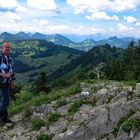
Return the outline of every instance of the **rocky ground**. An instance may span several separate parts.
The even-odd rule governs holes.
[[[132,87],[121,84],[123,83],[113,82],[102,82],[94,84],[81,83],[81,92],[71,96],[67,97],[62,97],[58,99],[61,103],[61,105],[58,105],[58,101],[54,101],[49,104],[43,104],[39,106],[32,108],[30,116],[26,117],[23,113],[13,116],[12,120],[14,120],[14,125],[8,124],[0,128],[0,140],[36,140],[38,135],[42,134],[50,136],[49,138],[46,138],[46,140],[50,139],[55,140],[140,140],[140,99],[136,96],[135,91],[132,91]],[[37,130],[33,129],[32,122],[35,119],[40,119],[45,122],[50,122],[43,125]],[[48,120],[50,114],[55,114],[57,111],[57,119],[54,118],[52,122],[51,119]],[[77,111],[72,109],[77,106]]]

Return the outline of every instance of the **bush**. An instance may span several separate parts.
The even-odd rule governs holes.
[[[68,96],[73,95],[80,92],[81,91],[80,86],[80,84],[76,84],[76,85],[70,87],[67,91],[67,94],[66,92],[64,96]]]
[[[14,102],[13,103],[17,105],[28,102],[30,100],[32,100],[30,99],[34,96],[32,94],[27,91],[23,90],[22,89],[20,93],[16,95],[16,101]]]
[[[97,74],[93,71],[92,70],[89,74],[89,78],[92,79],[97,79]]]
[[[50,87],[47,86],[47,74],[45,72],[41,72],[38,77],[35,81],[33,85],[32,84],[32,89],[35,94],[39,94],[37,93],[44,91],[45,93],[49,93],[50,91]]]
[[[49,135],[45,134],[41,134],[37,136],[37,140],[51,140],[52,139]]]
[[[123,130],[128,133],[130,133],[131,129],[134,128],[139,128],[140,126],[140,120],[138,119],[130,119],[126,121],[122,126],[122,130]]]
[[[132,80],[128,80],[130,81],[124,81],[124,85],[125,84],[129,86],[132,86],[134,89],[136,86],[136,81]]]
[[[64,100],[57,100],[57,104],[56,102],[57,107],[63,106],[67,104],[67,101],[63,99]]]
[[[78,101],[73,103],[70,107],[68,111],[70,114],[73,114],[78,111],[79,108],[84,104],[88,104],[90,102],[86,100],[80,100]]]
[[[19,84],[17,85],[15,85],[13,89],[12,87],[12,90],[11,99],[15,101],[16,99],[16,94],[20,93],[22,88],[23,87]]]
[[[45,121],[44,121],[40,119],[34,119],[32,122],[32,126],[33,130],[38,130],[43,126],[45,126]]]
[[[60,117],[61,115],[58,113],[57,112],[49,114],[48,119],[48,123],[47,121],[48,125],[52,123],[57,121]]]

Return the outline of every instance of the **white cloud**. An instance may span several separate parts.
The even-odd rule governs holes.
[[[12,20],[11,18],[11,22],[4,22],[0,23],[0,26],[1,32],[7,31],[8,32],[17,32],[21,31],[28,32],[33,32],[31,33],[38,32],[48,34],[53,34],[57,33],[64,34],[71,34],[86,35],[100,33],[108,35],[114,35],[131,36],[136,36],[138,37],[140,33],[140,30],[136,29],[132,27],[130,27],[120,23],[116,26],[118,27],[111,27],[106,30],[104,27],[104,29],[95,27],[88,27],[80,25],[78,26],[74,26],[59,24],[52,25],[48,20],[40,19],[41,20],[34,19],[33,21],[29,22],[12,22]],[[19,18],[15,16],[15,18],[13,19]],[[1,20],[2,20],[1,16],[0,19]],[[9,17],[11,17],[10,15]],[[3,19],[4,21],[4,18]]]
[[[86,18],[90,20],[97,19],[110,20],[119,20],[119,17],[115,15],[114,16],[110,16],[108,15],[104,12],[95,12],[90,15],[92,16],[86,16]]]
[[[138,22],[136,22],[136,26],[140,26],[140,21]]]
[[[16,12],[23,12],[23,13],[27,12],[27,8],[26,8],[22,6],[18,5],[16,9]]]
[[[8,32],[17,32],[21,31],[28,32],[33,32],[31,33],[38,32],[48,34],[53,34],[57,33],[64,34],[78,34],[82,35],[87,34],[91,34],[100,33],[100,32],[104,33],[104,30],[99,28],[91,27],[79,26],[81,25],[77,26],[73,26],[60,24],[56,24],[52,25],[48,20],[42,20],[44,19],[39,20],[35,19],[29,22],[23,22],[25,21],[21,22],[12,22],[12,19],[8,21],[10,21],[11,22],[6,22],[6,21],[2,23],[0,23],[0,26],[1,32],[7,31]],[[0,16],[0,20],[6,20],[4,18],[2,19]],[[10,13],[8,18],[11,18],[11,16],[14,16],[12,15],[10,16]],[[13,20],[14,21],[14,19],[19,18],[15,16]]]
[[[129,23],[133,23],[137,21],[137,19],[135,17],[131,16],[124,16],[124,20],[125,20]]]
[[[0,7],[9,8],[15,8],[18,4],[17,0],[0,0]]]
[[[127,26],[123,24],[119,23],[117,26],[118,28],[118,32],[120,35],[129,36],[137,36],[138,37],[140,33],[140,30],[136,29],[132,27]]]
[[[3,23],[9,22],[7,23],[11,24],[11,22],[18,22],[22,20],[21,16],[18,15],[18,14],[10,12],[5,12],[7,13],[0,13],[0,21],[3,21]]]
[[[49,24],[48,20],[41,20],[43,19],[39,20],[35,19],[33,21],[34,24],[38,25],[38,27],[41,27],[48,26],[48,22]]]
[[[124,25],[119,23],[117,26],[118,26],[119,31],[123,31],[123,32],[127,30],[128,28],[128,27]]]
[[[88,16],[84,16],[88,19],[96,19],[113,20],[119,20],[118,16],[117,15],[111,16],[107,15],[106,12],[108,13],[112,12],[114,13],[118,13],[124,11],[128,11],[136,9],[140,4],[140,0],[109,0],[99,0],[95,1],[91,0],[67,0],[67,4],[72,6],[73,9],[75,14],[87,13],[91,14]],[[127,21],[132,22],[134,22],[134,19],[127,19]]]
[[[111,26],[110,31],[114,31],[116,30],[112,27]]]
[[[5,23],[0,23],[1,32],[6,32],[4,31],[9,32],[19,32],[21,28],[21,26],[20,26],[16,23],[9,23],[11,24]]]
[[[28,9],[24,7],[19,5],[20,4],[16,1],[18,0],[0,0],[0,8],[4,9],[5,13],[7,11],[20,12],[26,12],[27,10]],[[3,10],[2,9],[2,11],[3,11]]]
[[[42,27],[40,27],[40,31],[43,32],[45,31],[45,33],[56,34],[54,33],[67,34],[77,34],[81,35],[88,34],[93,34],[101,32],[103,32],[103,30],[101,29],[92,27],[90,28],[83,26],[79,26],[81,25],[77,26],[62,25],[51,25],[47,24],[49,25]]]
[[[110,6],[113,12],[114,11],[120,12],[123,11],[132,10],[136,8],[140,3],[140,1],[138,0],[116,0],[112,1]]]
[[[54,0],[27,0],[27,4],[29,7],[36,8],[42,10],[47,10],[45,11],[54,10],[56,9],[56,4]]]
[[[116,12],[126,11],[129,10],[134,10],[139,4],[140,6],[140,1],[138,0],[99,0],[95,1],[91,0],[67,0],[67,4],[71,5],[75,10],[76,11],[78,11],[83,12],[84,10],[93,11],[101,11],[106,10]]]
[[[69,30],[69,33],[73,34],[77,34],[81,35],[88,34],[86,35],[91,34],[95,34],[100,32],[104,33],[104,30],[99,28],[92,27],[90,28],[83,26],[79,25],[79,26],[71,28],[71,30]]]
[[[67,4],[71,5],[74,9],[76,11],[81,11],[79,13],[84,11],[85,10],[97,11],[105,9],[105,7],[108,7],[110,2],[107,0],[100,0],[96,1],[90,0],[67,0]]]

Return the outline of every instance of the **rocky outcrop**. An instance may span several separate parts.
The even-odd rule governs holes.
[[[140,99],[136,96],[135,91],[132,91],[132,87],[121,84],[123,83],[113,82],[100,82],[95,84],[81,83],[81,92],[71,96],[67,97],[62,97],[57,100],[59,100],[65,100],[66,102],[64,105],[60,106],[57,105],[57,101],[53,101],[48,104],[44,104],[37,107],[33,107],[31,111],[31,116],[24,127],[23,125],[23,121],[19,120],[16,124],[12,129],[8,129],[7,132],[3,131],[0,135],[4,140],[17,139],[27,140],[30,139],[36,139],[37,135],[41,134],[41,133],[50,135],[53,140],[130,140],[140,140],[140,134],[139,130],[140,126]],[[59,113],[59,118],[53,122],[49,123],[47,125],[43,126],[38,130],[32,130],[31,121],[36,118],[46,121],[48,121],[50,114],[54,114]],[[77,107],[77,110],[72,112],[72,107]],[[13,134],[19,132],[16,136]]]

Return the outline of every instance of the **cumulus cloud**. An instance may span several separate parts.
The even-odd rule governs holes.
[[[140,21],[138,22],[136,22],[136,26],[140,26]]]
[[[9,25],[10,24],[13,22],[18,22],[22,20],[21,16],[18,15],[18,14],[11,12],[7,12],[5,13],[1,13],[0,16],[0,20],[6,23],[8,20]]]
[[[0,0],[0,10],[1,12],[5,12],[10,11],[11,12],[15,12],[15,8],[19,5],[18,4],[16,0]]]
[[[23,13],[27,12],[27,8],[26,8],[22,6],[18,5],[15,11],[18,12],[23,12]]]
[[[128,30],[128,27],[120,23],[116,26],[118,26],[119,31],[124,31]]]
[[[41,27],[48,26],[49,23],[48,20],[39,19],[41,20],[34,19],[33,22],[35,24],[39,26],[37,27]]]
[[[110,10],[108,11],[119,12],[124,11],[131,10],[135,9],[139,4],[140,6],[140,1],[138,0],[100,0],[96,1],[90,0],[67,0],[67,4],[71,5],[74,9],[75,11],[79,11],[79,13],[85,11],[83,10],[97,11]]]
[[[1,7],[10,8],[8,9],[16,7],[18,4],[17,0],[0,0],[0,7]]]
[[[110,20],[119,20],[119,17],[115,15],[114,16],[110,16],[108,15],[104,12],[95,12],[90,15],[92,16],[86,16],[86,18],[90,20],[97,19]]]
[[[3,31],[12,32],[17,32],[21,31],[28,32],[33,32],[31,33],[38,32],[48,34],[54,34],[58,33],[63,34],[78,34],[82,35],[87,34],[91,34],[100,33],[100,32],[104,33],[104,30],[99,28],[92,27],[80,26],[81,25],[76,26],[72,25],[74,26],[62,24],[54,24],[52,25],[48,20],[42,19],[39,20],[37,19],[32,20],[29,24],[29,22],[11,22],[13,21],[11,20],[16,21],[14,20],[20,18],[15,16],[14,18],[9,21],[11,21],[10,23],[8,22],[0,23],[0,28],[2,33]],[[4,18],[0,18],[0,20],[5,20]],[[11,18],[12,14],[11,15],[11,17],[10,14],[9,13],[9,18]]]
[[[139,36],[140,32],[140,30],[136,29],[132,27],[127,26],[123,24],[120,23],[117,25],[118,29],[120,35],[129,36]]]
[[[137,21],[137,19],[135,17],[131,16],[124,16],[124,20],[125,20],[129,23],[133,23]]]
[[[63,34],[77,34],[81,35],[88,34],[93,34],[101,32],[103,32],[103,29],[96,28],[92,27],[90,28],[83,26],[80,25],[78,26],[61,25],[52,25],[48,24],[48,25],[43,27],[43,26],[41,27],[40,25],[40,31],[42,32],[46,31],[44,32],[52,34],[58,33]]]
[[[106,14],[106,12],[110,13],[108,12],[118,13],[124,11],[134,10],[135,9],[140,5],[140,1],[138,0],[107,0],[100,0],[96,1],[90,0],[67,0],[67,4],[71,6],[74,10],[74,13],[77,14],[89,13],[91,15],[85,16],[86,18],[91,20],[92,19],[96,19],[113,20],[119,20],[118,16],[114,14],[114,16],[110,16]],[[133,19],[128,17],[126,20],[129,22],[134,22],[135,19],[133,17]]]
[[[0,0],[0,11],[3,12],[8,12],[6,11],[13,12],[25,12],[28,10],[24,7],[19,5],[17,1],[18,0]]]
[[[56,9],[56,4],[54,0],[27,0],[27,4],[29,7],[36,8],[42,10],[47,10],[45,11],[54,10]]]
[[[81,35],[88,34],[86,35],[90,34],[94,34],[99,33],[101,32],[104,33],[104,30],[100,28],[92,27],[87,27],[80,25],[76,27],[72,27],[69,31],[69,33],[73,34],[77,34]]]
[[[128,1],[124,0],[114,0],[112,1],[110,6],[112,11],[120,12],[123,11],[134,10],[139,4],[140,6],[140,1],[138,0],[126,0]]]
[[[107,0],[97,0],[99,1],[88,0],[84,1],[86,0],[67,0],[67,4],[71,5],[74,9],[76,14],[82,13],[86,10],[91,11],[98,11],[106,9],[104,8],[107,7],[108,7],[110,2]]]

